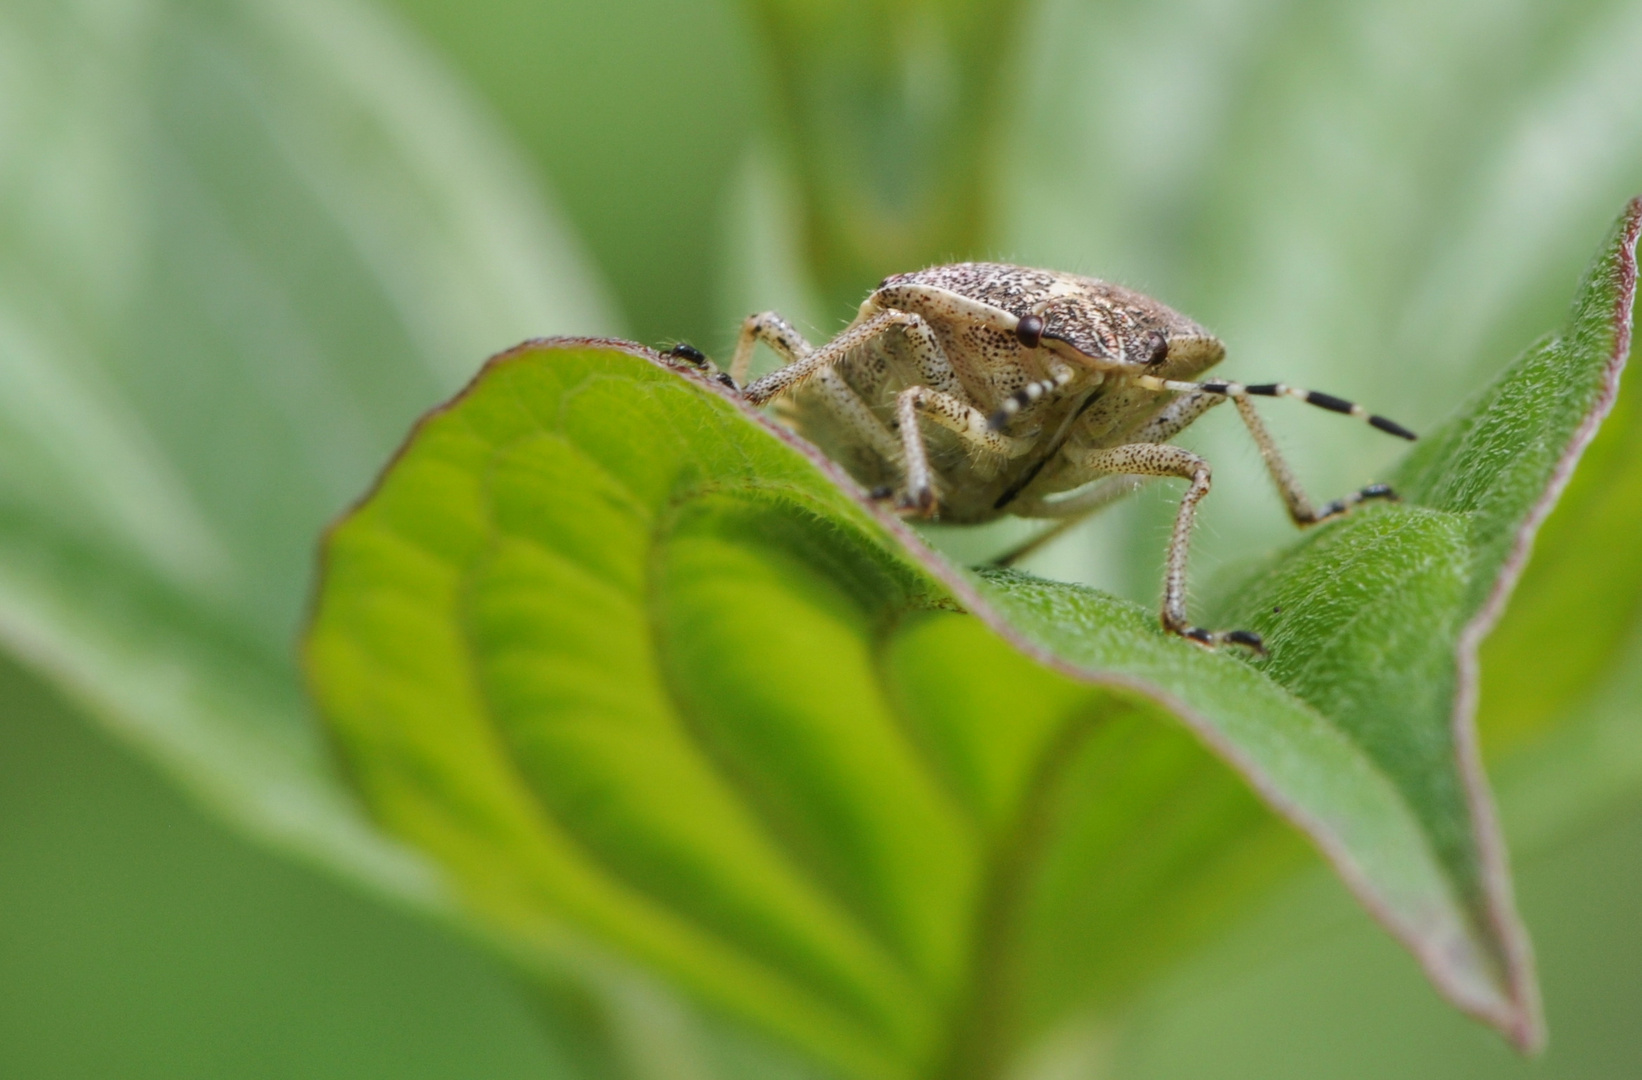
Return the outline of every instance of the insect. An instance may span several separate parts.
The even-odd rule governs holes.
[[[954,523],[980,523],[1008,514],[1074,522],[1131,490],[1149,476],[1188,480],[1168,544],[1161,610],[1163,628],[1206,646],[1233,644],[1263,652],[1260,636],[1246,630],[1212,631],[1191,624],[1186,611],[1186,563],[1196,508],[1211,486],[1209,462],[1167,441],[1209,410],[1230,399],[1246,425],[1294,523],[1307,527],[1344,514],[1363,500],[1397,498],[1389,487],[1376,483],[1318,508],[1310,501],[1253,407],[1253,396],[1288,397],[1360,418],[1386,433],[1413,440],[1412,431],[1340,398],[1284,385],[1196,379],[1224,357],[1224,345],[1203,327],[1152,298],[1098,279],[996,263],[958,263],[888,277],[866,298],[853,322],[833,339],[815,348],[775,311],[752,315],[743,324],[729,374],[751,404],[775,403],[778,415],[881,497],[892,498],[902,513]],[[745,384],[753,351],[763,341],[786,365]]]

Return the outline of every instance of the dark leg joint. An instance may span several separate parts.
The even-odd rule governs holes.
[[[988,421],[989,428],[994,431],[1000,431],[1006,426],[1013,415],[1026,407],[1042,392],[1041,387],[1035,394],[1032,389],[1038,385],[1033,383],[1033,387],[1024,388],[1011,394],[999,409],[992,414]]]
[[[1212,648],[1221,644],[1237,645],[1248,649],[1261,656],[1267,656],[1262,637],[1254,632],[1242,630],[1216,633],[1201,627],[1186,627],[1175,631],[1185,638],[1206,647]]]
[[[907,491],[898,504],[900,509],[921,517],[931,517],[936,507],[936,501],[933,489],[929,487],[924,487],[914,491]]]
[[[1238,630],[1225,633],[1224,640],[1230,644],[1235,644],[1249,649],[1261,656],[1268,655],[1263,643],[1261,636],[1251,631]]]
[[[680,341],[676,343],[667,350],[664,355],[684,362],[696,367],[705,367],[708,362],[707,356],[700,350],[688,343]]]

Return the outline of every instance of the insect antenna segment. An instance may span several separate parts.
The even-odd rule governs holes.
[[[1359,418],[1381,431],[1411,441],[1417,440],[1417,435],[1405,427],[1385,417],[1370,413],[1360,405],[1332,395],[1277,383],[1252,385],[1220,380],[1210,380],[1199,382],[1171,380],[1141,375],[1134,381],[1147,389],[1186,392],[1200,391],[1233,397],[1250,396],[1289,397],[1334,412]]]
[[[1065,386],[1073,379],[1073,373],[1067,369],[1061,369],[1051,378],[1032,382],[1011,394],[988,419],[988,428],[992,431],[1001,431],[1014,415],[1046,394]]]

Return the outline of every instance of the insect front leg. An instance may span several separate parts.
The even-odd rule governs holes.
[[[889,453],[885,457],[900,457],[904,480],[898,501],[902,507],[926,515],[934,513],[936,502],[935,481],[917,416],[926,414],[953,430],[978,450],[1011,456],[1025,451],[1027,444],[988,429],[985,416],[962,399],[963,388],[937,337],[919,314],[890,309],[865,318],[819,348],[801,351],[807,347],[791,328],[772,315],[754,316],[744,325],[742,341],[767,340],[793,358],[788,365],[749,384],[742,393],[751,404],[763,404],[827,372],[823,390],[831,411],[883,454],[883,427],[846,382],[833,371],[834,365],[888,333],[903,335],[915,364],[920,383],[898,394],[896,406],[900,438],[899,454]],[[736,363],[743,365],[749,345],[738,349]]]
[[[764,340],[790,361],[786,366],[760,377],[744,387],[743,395],[753,405],[762,405],[804,383],[822,369],[830,367],[875,339],[897,328],[919,327],[938,351],[933,335],[919,316],[899,311],[886,311],[853,325],[819,348],[810,348],[790,326],[771,313],[751,317],[743,327],[742,341]],[[739,345],[732,367],[732,375],[739,369],[743,374],[752,347],[749,343],[744,351]]]
[[[1032,450],[1033,441],[1004,435],[990,428],[986,414],[952,394],[918,384],[901,391],[896,397],[896,413],[906,473],[902,506],[922,514],[932,514],[937,503],[925,440],[918,418],[925,417],[953,432],[973,451],[1009,458],[1017,457]]]
[[[1189,624],[1186,611],[1186,569],[1190,538],[1197,506],[1210,489],[1211,471],[1206,460],[1182,448],[1165,444],[1135,443],[1094,451],[1082,457],[1079,464],[1090,472],[1146,476],[1180,477],[1189,481],[1189,486],[1181,501],[1167,551],[1161,621],[1164,629],[1205,645],[1236,644],[1264,653],[1263,643],[1257,634],[1247,631],[1214,632]]]
[[[886,461],[896,462],[902,453],[902,447],[896,438],[836,369],[830,367],[821,369],[814,377],[815,384],[826,407],[836,420],[851,433],[855,441],[867,445]]]
[[[745,382],[756,344],[761,341],[767,345],[788,365],[799,362],[814,352],[814,348],[791,323],[774,311],[767,311],[749,316],[743,323],[730,367],[730,375],[738,386]]]

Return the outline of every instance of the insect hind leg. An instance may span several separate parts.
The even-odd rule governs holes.
[[[1318,508],[1313,505],[1247,396],[1239,395],[1232,399],[1259,452],[1292,520],[1300,527],[1311,526],[1343,515],[1359,503],[1373,499],[1397,501],[1398,495],[1386,484],[1373,484]]]
[[[1373,484],[1318,508],[1313,505],[1255,410],[1252,396],[1291,397],[1328,410],[1362,419],[1377,429],[1413,441],[1417,436],[1403,426],[1338,397],[1276,383],[1252,385],[1223,381],[1186,382],[1141,376],[1134,381],[1149,389],[1185,392],[1184,402],[1205,395],[1231,399],[1252,437],[1293,521],[1301,527],[1317,524],[1345,514],[1360,502],[1373,499],[1397,501],[1398,495],[1386,484]]]

